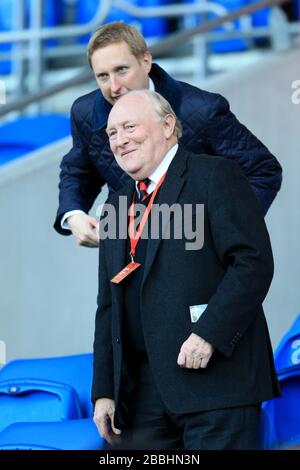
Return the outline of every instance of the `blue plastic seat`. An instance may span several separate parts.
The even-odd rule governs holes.
[[[62,384],[75,390],[78,397],[82,418],[91,417],[93,412],[91,400],[92,367],[93,363],[93,355],[89,353],[87,354],[75,355],[71,356],[59,357],[14,360],[9,363],[0,370],[0,384],[10,382],[12,386],[13,381],[28,380],[50,381]]]
[[[122,21],[125,23],[132,24],[137,27],[146,38],[161,38],[170,32],[170,26],[169,28],[170,21],[166,18],[137,18],[116,7],[112,6],[107,17],[105,18],[104,23],[105,24],[115,21]],[[86,23],[92,19],[95,13],[99,3],[99,0],[80,0],[77,2],[76,17],[76,21],[79,23]],[[131,0],[131,3],[140,7],[151,7],[164,6],[175,2],[172,0]],[[87,42],[89,39],[89,35],[84,35],[80,40],[80,42]]]
[[[0,433],[0,450],[98,450],[104,448],[105,442],[100,436],[95,425],[91,419],[78,419],[74,420],[64,421],[55,423],[51,422],[39,423],[21,423],[13,424]]]
[[[104,440],[100,437],[97,429],[92,420],[93,410],[90,396],[91,392],[93,357],[92,353],[71,356],[36,359],[24,359],[12,361],[0,370],[0,432],[0,449],[20,449],[71,450],[100,449],[104,447]]]
[[[70,386],[57,382],[33,379],[14,379],[0,382],[0,431],[15,422],[42,421],[60,421],[81,418],[81,410],[78,397],[76,391]]]
[[[274,449],[279,448],[284,449],[299,444],[300,428],[300,409],[299,405],[300,399],[300,365],[295,365],[282,370],[278,374],[278,379],[281,387],[282,397],[268,401],[263,404],[263,410],[267,423],[265,426],[265,435],[262,439],[264,442],[264,448],[269,449]]]
[[[157,17],[153,18],[148,18],[138,19],[141,23],[141,32],[145,38],[161,38],[167,35],[170,31],[170,20],[164,17],[160,18]],[[138,0],[138,5],[141,7],[151,8],[162,6],[167,6],[168,4],[172,4],[177,3],[172,0]]]
[[[58,114],[43,114],[34,116],[23,117],[11,122],[8,122],[0,126],[0,165],[6,163],[11,160],[18,158],[46,145],[70,135],[70,124],[69,117]]]
[[[213,42],[211,45],[213,51],[219,53],[233,52],[242,51],[248,49],[248,44],[246,39],[240,38],[234,38],[232,39],[226,39],[218,41]],[[237,10],[248,4],[250,2],[247,0],[216,0],[216,2],[225,7],[229,12]],[[242,30],[242,24],[241,19],[234,20],[234,30]],[[220,27],[215,30],[218,31],[224,31],[224,27]]]
[[[241,38],[235,38],[231,39],[227,39],[215,41],[210,43],[210,47],[213,52],[220,53],[234,52],[239,51],[243,51],[248,48],[248,44],[246,40]],[[238,9],[249,3],[248,0],[215,0],[215,2],[226,8],[230,12]],[[204,21],[203,16],[198,14],[192,17],[188,17],[183,21],[188,27],[192,27]],[[219,17],[212,13],[208,13],[204,15],[205,21],[210,21]],[[239,18],[234,21],[234,30],[242,30],[242,24]],[[202,3],[202,0],[185,0],[186,3]],[[220,26],[213,31],[220,32],[224,31],[224,27]]]
[[[281,340],[274,353],[275,366],[282,391],[282,398],[263,403],[263,416],[261,430],[261,446],[268,449],[292,446],[297,444],[300,436],[300,413],[298,413],[300,398],[300,316],[299,314],[290,328]]]
[[[252,26],[257,27],[261,27],[270,25],[269,24],[271,8],[267,6],[267,8],[262,9],[252,13]],[[257,3],[257,0],[251,0],[247,3]]]
[[[77,23],[82,24],[88,23],[94,16],[99,5],[99,0],[78,0],[76,4],[76,10],[75,15]],[[133,17],[124,11],[112,6],[110,9],[108,16],[104,20],[104,24],[106,24],[115,21],[122,21],[126,23],[130,23],[133,21]],[[80,37],[80,42],[87,43],[90,37],[87,33],[86,35]],[[133,0],[132,3],[136,3]]]

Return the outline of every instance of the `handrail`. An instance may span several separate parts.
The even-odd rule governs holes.
[[[249,14],[270,6],[280,5],[290,0],[262,0],[262,1],[242,7],[219,18],[209,21],[203,25],[199,25],[188,30],[170,35],[169,37],[149,47],[150,51],[154,57],[167,51],[179,45],[197,35],[206,33],[228,22],[234,21],[241,16]],[[85,70],[81,72],[76,76],[57,84],[51,86],[44,90],[31,94],[12,103],[4,105],[0,107],[0,116],[4,116],[10,112],[22,109],[28,105],[49,97],[63,90],[92,80],[93,74],[91,70]]]
[[[111,7],[116,7],[138,18],[161,17],[177,17],[185,15],[188,11],[189,14],[214,13],[219,16],[227,14],[227,8],[212,1],[202,4],[197,3],[186,5],[171,4],[166,6],[152,7],[138,7],[125,0],[102,0],[97,8],[97,10],[92,20],[80,26],[59,26],[48,28],[44,27],[41,29],[37,28],[25,29],[20,29],[12,31],[5,31],[0,33],[0,43],[17,42],[35,39],[40,39],[42,40],[72,36],[76,36],[85,34],[97,28],[107,16]]]
[[[206,3],[184,4],[172,4],[163,6],[151,7],[140,7],[131,3],[126,0],[113,0],[113,5],[118,8],[125,11],[131,15],[138,18],[165,17],[173,17],[186,15],[187,13],[192,14],[211,12],[221,16],[227,13],[228,9],[225,7],[212,1]]]
[[[109,11],[112,5],[112,0],[102,0],[99,3],[94,16],[90,21],[82,25],[72,26],[58,26],[39,29],[40,28],[32,29],[20,29],[16,31],[7,31],[1,32],[0,39],[0,43],[14,42],[36,39],[46,39],[82,35],[89,33],[92,30],[97,28],[109,14]]]
[[[198,13],[207,13],[211,12],[217,15],[223,15],[227,13],[228,9],[222,5],[210,1],[206,3],[191,3],[183,5],[174,4],[168,5],[164,5],[156,7],[140,7],[131,3],[126,0],[113,0],[113,5],[121,10],[123,10],[127,13],[138,18],[153,18],[157,16],[167,18],[186,15],[188,13],[192,15]]]

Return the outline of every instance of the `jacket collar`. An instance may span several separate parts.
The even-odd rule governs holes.
[[[160,67],[154,63],[150,72],[150,76],[153,81],[155,86],[155,90],[167,99],[178,116],[181,102],[181,89],[178,81],[175,80]],[[92,125],[95,132],[106,127],[108,116],[112,107],[112,106],[103,96],[100,90],[99,90],[94,103],[92,122]]]

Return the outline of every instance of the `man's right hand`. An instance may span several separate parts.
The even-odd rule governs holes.
[[[97,234],[98,228],[98,222],[95,218],[83,213],[78,214],[74,214],[67,218],[67,223],[75,238],[78,245],[92,248],[99,246],[99,238]]]
[[[110,445],[119,444],[121,431],[115,428],[114,424],[115,404],[114,400],[107,398],[98,398],[95,403],[95,407],[93,419],[98,429],[100,436],[106,440]]]

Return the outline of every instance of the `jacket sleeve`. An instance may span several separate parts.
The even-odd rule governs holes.
[[[105,241],[101,241],[99,255],[99,275],[98,306],[95,321],[94,348],[94,367],[93,372],[92,399],[93,403],[98,398],[104,397],[114,399],[113,367],[112,330],[112,306],[111,289],[106,267],[105,250]]]
[[[59,193],[59,206],[55,222],[54,227],[61,235],[68,235],[72,232],[61,227],[61,219],[66,212],[73,210],[81,210],[88,213],[105,182],[98,173],[90,160],[88,153],[88,149],[89,143],[84,138],[83,130],[81,130],[83,119],[79,114],[77,102],[72,105],[71,116],[71,126],[73,142],[72,148],[63,158],[60,166],[61,170],[60,174]]]
[[[265,215],[281,186],[282,176],[282,168],[277,160],[262,143],[259,139],[250,132],[245,126],[241,124],[230,110],[229,105],[226,99],[219,94],[216,102],[214,100],[214,106],[207,121],[206,134],[206,140],[207,150],[209,154],[217,155],[235,160],[243,169]]]
[[[192,331],[205,339],[226,356],[230,357],[236,345],[245,333],[257,314],[262,311],[261,305],[268,291],[273,275],[273,257],[267,229],[257,201],[251,190],[246,178],[239,166],[233,162],[220,159],[216,166],[211,179],[208,198],[208,211],[209,225],[215,251],[226,271],[216,291],[210,299],[207,308],[196,323],[192,326]]]

